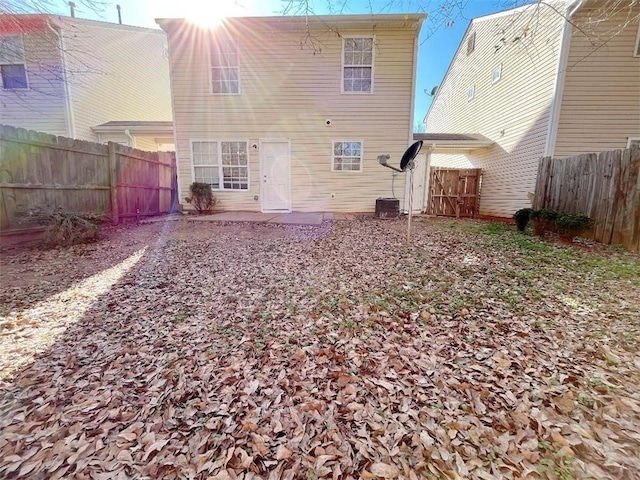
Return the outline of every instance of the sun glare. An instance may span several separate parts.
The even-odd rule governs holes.
[[[247,15],[246,9],[241,6],[238,0],[218,0],[214,2],[186,2],[185,9],[187,12],[186,16],[187,20],[201,27],[214,28],[218,26],[228,17]]]

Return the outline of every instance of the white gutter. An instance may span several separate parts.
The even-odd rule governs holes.
[[[62,66],[62,71],[65,96],[65,102],[67,121],[67,130],[69,137],[76,138],[76,132],[74,115],[70,89],[69,87],[67,71],[67,64],[65,50],[66,52],[66,47],[64,39],[64,34],[61,27],[58,32],[53,28],[49,22],[46,23],[48,29],[52,31],[58,38],[58,47],[60,50],[60,55]]]
[[[550,110],[548,127],[544,152],[544,156],[554,156],[555,151],[561,106],[563,96],[570,45],[572,34],[572,25],[571,20],[573,16],[583,5],[586,0],[574,0],[567,8],[568,13],[564,20],[564,26],[562,34],[561,49],[559,54],[555,88]]]

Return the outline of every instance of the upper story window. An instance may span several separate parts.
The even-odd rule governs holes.
[[[495,83],[501,79],[502,68],[502,64],[500,64],[494,68],[492,74],[492,83]]]
[[[249,190],[248,142],[244,141],[192,141],[192,153],[193,175],[194,181],[210,184],[213,189],[226,190]]]
[[[467,94],[467,98],[469,102],[470,101],[475,97],[475,85],[472,85],[472,86],[468,88]]]
[[[470,55],[475,49],[476,36],[476,32],[474,30],[469,36],[467,40],[467,55]]]
[[[640,25],[639,25],[637,34],[636,39],[635,47],[634,52],[634,56],[636,57],[640,57]]]
[[[29,87],[26,72],[24,46],[22,36],[4,36],[0,38],[0,74],[2,81],[2,88],[7,90],[18,89],[26,89]]]
[[[362,148],[363,142],[359,141],[333,141],[333,152],[332,171],[362,171]]]
[[[212,93],[217,94],[240,94],[239,59],[238,44],[234,39],[222,38],[215,38],[211,46],[210,58],[211,70],[211,85]]]
[[[348,37],[343,39],[343,86],[342,91],[345,93],[372,93],[373,89],[373,79],[374,57],[373,53],[374,41],[374,37]]]

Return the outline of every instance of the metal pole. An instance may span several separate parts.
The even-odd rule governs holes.
[[[413,203],[413,168],[410,168],[409,173],[410,178],[409,179],[409,194],[408,219],[407,240],[407,244],[410,244],[411,230],[412,213]]]

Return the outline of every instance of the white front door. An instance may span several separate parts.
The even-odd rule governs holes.
[[[414,160],[416,166],[413,171],[413,199],[412,208],[414,213],[421,213],[425,206],[425,191],[427,176],[426,177],[427,155],[421,152]],[[404,203],[404,211],[408,213],[409,207],[409,201],[410,179],[411,174],[408,169],[405,174],[406,175]]]
[[[262,211],[270,212],[279,211],[291,211],[291,190],[290,167],[291,162],[290,155],[290,144],[288,140],[260,140],[260,147],[261,177],[261,207]]]

